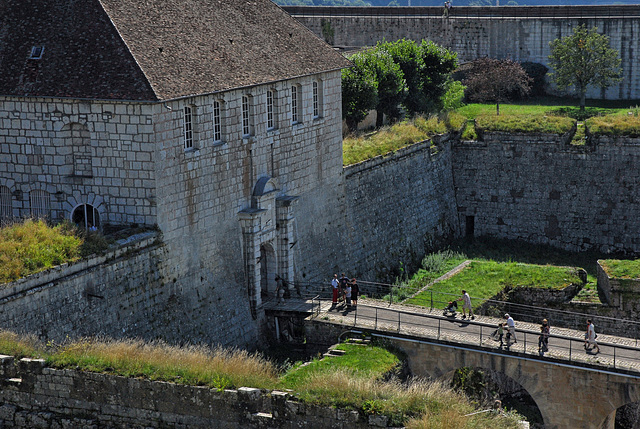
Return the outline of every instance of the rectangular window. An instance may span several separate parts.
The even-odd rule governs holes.
[[[249,100],[249,96],[242,96],[242,131],[243,137],[250,136],[250,129]]]
[[[30,194],[31,215],[37,218],[44,217],[48,217],[50,214],[50,198],[49,194],[45,191],[41,190],[33,190]]]
[[[296,124],[300,121],[299,114],[299,106],[301,101],[300,98],[299,90],[298,86],[294,85],[291,87],[292,97],[291,105],[292,111],[292,123]]]
[[[12,195],[9,188],[5,186],[0,186],[0,221],[5,220],[11,219],[13,216]]]
[[[193,149],[194,145],[193,134],[193,111],[191,106],[184,106],[184,148],[185,150],[189,149]]]
[[[267,106],[266,104],[267,112],[267,129],[272,131],[275,127],[274,112],[274,95],[273,91],[269,90],[266,95],[267,95]]]
[[[319,115],[319,101],[318,86],[318,82],[314,80],[313,85],[313,115],[316,119]]]
[[[219,101],[214,101],[213,106],[213,138],[214,142],[218,142],[222,141],[222,125],[221,104]]]

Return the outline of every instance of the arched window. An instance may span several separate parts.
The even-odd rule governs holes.
[[[9,188],[5,186],[0,186],[0,222],[7,221],[13,217],[13,206],[12,195]]]
[[[51,209],[50,194],[43,190],[34,190],[30,192],[30,201],[31,215],[36,218],[49,217]]]
[[[73,223],[74,223],[80,227],[90,230],[96,230],[100,228],[100,218],[99,213],[96,208],[89,204],[81,204],[74,209],[71,219]]]

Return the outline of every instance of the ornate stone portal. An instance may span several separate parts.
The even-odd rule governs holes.
[[[292,247],[295,243],[293,223],[295,218],[293,214],[293,203],[299,198],[295,196],[278,195],[280,191],[274,178],[268,177],[262,177],[256,182],[251,199],[251,206],[239,212],[239,219],[242,231],[242,240],[245,271],[245,284],[247,288],[251,312],[253,319],[258,319],[258,312],[264,301],[275,297],[276,274],[291,283],[295,277]]]

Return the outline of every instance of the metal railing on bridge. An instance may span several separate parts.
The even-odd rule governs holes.
[[[640,373],[640,348],[608,341],[598,341],[599,353],[585,350],[585,338],[577,331],[577,336],[550,334],[549,339],[549,349],[545,352],[539,351],[538,346],[540,332],[528,329],[516,329],[516,342],[506,345],[506,329],[503,337],[504,347],[499,347],[499,342],[492,339],[492,335],[498,327],[494,324],[399,310],[391,308],[370,306],[360,304],[356,307],[351,309],[344,308],[341,317],[342,323],[351,328],[364,329],[381,332],[396,333],[434,340],[473,346],[499,353],[518,353],[541,359],[550,359],[579,364],[586,364],[624,372]]]

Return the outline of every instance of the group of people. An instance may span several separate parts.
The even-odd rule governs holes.
[[[359,287],[355,278],[349,279],[343,272],[339,279],[337,274],[334,274],[331,284],[332,290],[332,306],[336,307],[339,301],[344,302],[347,308],[356,308],[359,294]]]
[[[499,323],[497,328],[493,335],[496,340],[500,342],[500,349],[505,345],[503,338],[506,330],[506,345],[508,348],[511,344],[511,340],[513,339],[513,343],[517,343],[517,339],[515,333],[515,323],[513,319],[509,314],[505,314],[504,317],[507,321]],[[585,350],[589,351],[594,350],[595,354],[601,352],[596,341],[597,335],[595,331],[595,327],[590,318],[587,322],[587,329],[584,337],[585,339],[584,346]],[[538,352],[541,354],[548,351],[550,332],[550,326],[547,319],[543,319],[540,326],[540,333],[538,337]]]

